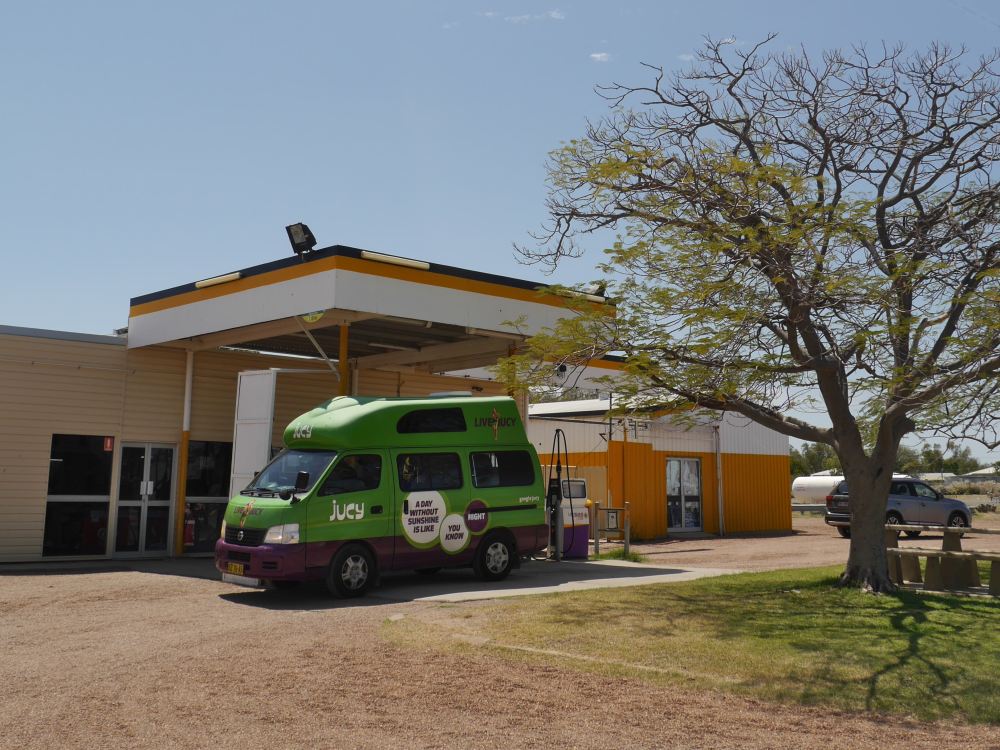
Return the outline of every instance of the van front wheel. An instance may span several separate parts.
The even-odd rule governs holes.
[[[374,579],[374,562],[368,550],[361,545],[355,544],[344,545],[334,557],[327,575],[326,584],[331,594],[344,598],[350,598],[364,595],[370,588]]]
[[[480,580],[497,581],[507,578],[513,566],[515,553],[512,542],[506,537],[501,535],[492,535],[482,540],[477,551],[473,567],[475,573]]]

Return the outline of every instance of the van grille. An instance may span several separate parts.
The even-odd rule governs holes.
[[[263,541],[266,534],[266,529],[250,529],[227,526],[225,538],[226,543],[244,546],[259,546]]]

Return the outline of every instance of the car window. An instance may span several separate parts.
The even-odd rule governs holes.
[[[835,490],[834,494],[848,494],[848,485],[846,481],[844,481],[839,484]]]
[[[913,487],[915,494],[919,497],[934,499],[937,499],[937,495],[935,491],[927,485],[921,484],[914,484]]]
[[[380,483],[382,462],[380,455],[350,455],[343,457],[330,473],[318,492],[320,496],[326,496],[342,494],[359,491],[377,489]]]
[[[892,482],[890,490],[890,494],[895,495],[909,496],[911,495],[908,484],[904,482]]]

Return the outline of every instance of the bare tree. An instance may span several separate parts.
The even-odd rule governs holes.
[[[900,46],[827,52],[817,59],[805,52],[768,53],[768,40],[744,50],[730,40],[708,41],[691,67],[674,75],[653,67],[651,85],[600,87],[612,105],[609,115],[551,155],[549,209],[551,221],[532,248],[517,248],[527,261],[554,264],[579,252],[579,236],[610,228],[618,234],[602,268],[619,313],[614,318],[587,309],[536,337],[527,355],[581,362],[599,352],[622,351],[628,355],[627,388],[638,397],[677,397],[704,408],[737,412],[784,434],[833,447],[849,481],[853,516],[850,554],[841,582],[877,591],[890,590],[882,530],[889,485],[901,437],[917,429],[970,437],[996,447],[996,408],[1000,402],[1000,198],[996,170],[1000,157],[1000,97],[995,54],[970,62],[966,52],[938,44],[913,54]],[[809,423],[809,409],[826,413],[830,427]]]

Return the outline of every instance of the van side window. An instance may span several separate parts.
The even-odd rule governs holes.
[[[400,489],[405,492],[428,490],[447,490],[461,488],[463,483],[459,456],[454,453],[421,453],[417,454],[402,454],[397,457],[397,464]]]
[[[473,483],[476,488],[494,487],[524,486],[533,484],[535,479],[533,465],[530,455],[527,451],[499,451],[495,452],[476,452],[470,454]]]
[[[399,419],[397,425],[397,432],[401,434],[455,432],[465,432],[467,428],[464,415],[461,408],[440,408],[422,409],[409,412]]]
[[[350,455],[345,457],[335,466],[322,485],[318,493],[321,496],[335,495],[364,490],[373,490],[378,488],[380,484],[382,463],[381,455]]]

